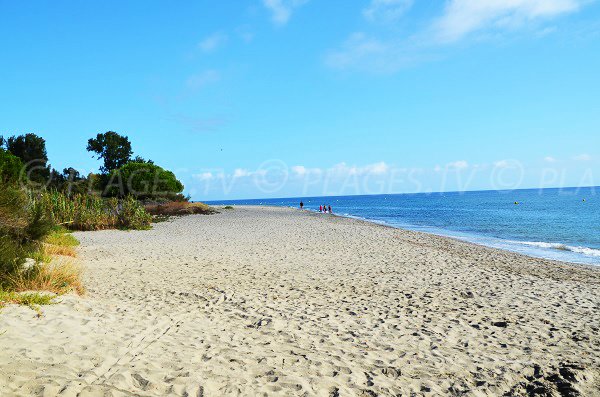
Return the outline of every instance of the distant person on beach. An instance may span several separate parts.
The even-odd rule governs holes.
[[[325,205],[323,205],[323,212],[326,213],[327,213],[327,206]]]
[[[304,204],[301,200],[300,205],[300,209],[303,209],[304,205]]]
[[[331,215],[332,213],[332,209],[330,205],[328,207],[328,211]]]
[[[323,206],[320,205],[319,210],[319,212],[323,212]]]

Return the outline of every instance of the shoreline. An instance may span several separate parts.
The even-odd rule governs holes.
[[[591,263],[563,260],[540,255],[539,256],[529,253],[525,250],[526,242],[514,241],[480,235],[470,235],[470,237],[462,237],[451,234],[458,233],[450,230],[440,229],[442,231],[438,233],[433,231],[423,230],[413,229],[407,226],[396,226],[386,222],[353,215],[333,213],[334,214],[323,214],[315,210],[305,209],[289,206],[282,206],[258,204],[244,204],[242,205],[234,205],[241,207],[286,208],[321,215],[326,215],[355,220],[369,223],[385,227],[416,233],[422,233],[426,235],[437,236],[475,245],[481,247],[522,255],[532,259],[538,259],[561,264],[581,266],[594,268],[600,271],[600,263]],[[522,251],[483,243],[485,242],[472,241],[477,238],[498,240],[505,243],[510,243],[523,244]],[[433,228],[425,225],[424,229]],[[553,248],[552,250],[560,251],[559,249]],[[563,244],[559,243],[547,243],[550,244]]]
[[[29,396],[67,394],[128,396],[241,395],[380,395],[522,395],[531,387],[543,387],[556,394],[559,387],[589,396],[600,391],[600,311],[600,274],[595,267],[538,259],[446,237],[395,228],[366,221],[277,207],[239,207],[210,216],[191,215],[156,224],[151,231],[103,231],[78,233],[87,297],[65,296],[59,304],[44,307],[41,318],[26,307],[10,306],[0,312],[0,367],[0,394]]]

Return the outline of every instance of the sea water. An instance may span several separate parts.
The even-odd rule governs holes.
[[[391,226],[452,237],[487,246],[518,252],[532,256],[584,264],[600,265],[600,187],[536,189],[505,191],[489,191],[356,196],[303,197],[276,199],[230,200],[208,203],[215,205],[263,205],[297,207],[302,200],[306,210],[318,211],[320,205],[330,205],[335,215],[358,218]]]

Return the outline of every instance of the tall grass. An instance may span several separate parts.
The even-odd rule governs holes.
[[[47,291],[60,295],[71,292],[79,294],[83,294],[85,290],[81,281],[81,268],[71,259],[55,258],[49,263],[45,263],[37,264],[25,270],[9,276],[8,279],[11,291],[19,292],[30,291]]]
[[[34,207],[38,207],[51,219],[54,224],[63,226],[73,230],[87,231],[118,228],[133,229],[145,229],[150,227],[151,217],[144,209],[139,202],[130,196],[120,200],[115,198],[105,199],[98,196],[86,194],[77,194],[70,197],[60,192],[54,191],[50,192],[32,193],[31,198]]]

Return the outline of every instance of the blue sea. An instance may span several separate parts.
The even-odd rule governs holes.
[[[356,196],[312,197],[224,201],[208,202],[213,205],[261,205],[297,207],[302,199],[307,210],[319,211],[319,205],[330,205],[335,215],[362,219],[395,227],[447,236],[483,245],[521,253],[532,256],[576,263],[600,265],[600,193],[600,187],[539,189],[504,191],[490,191]]]

